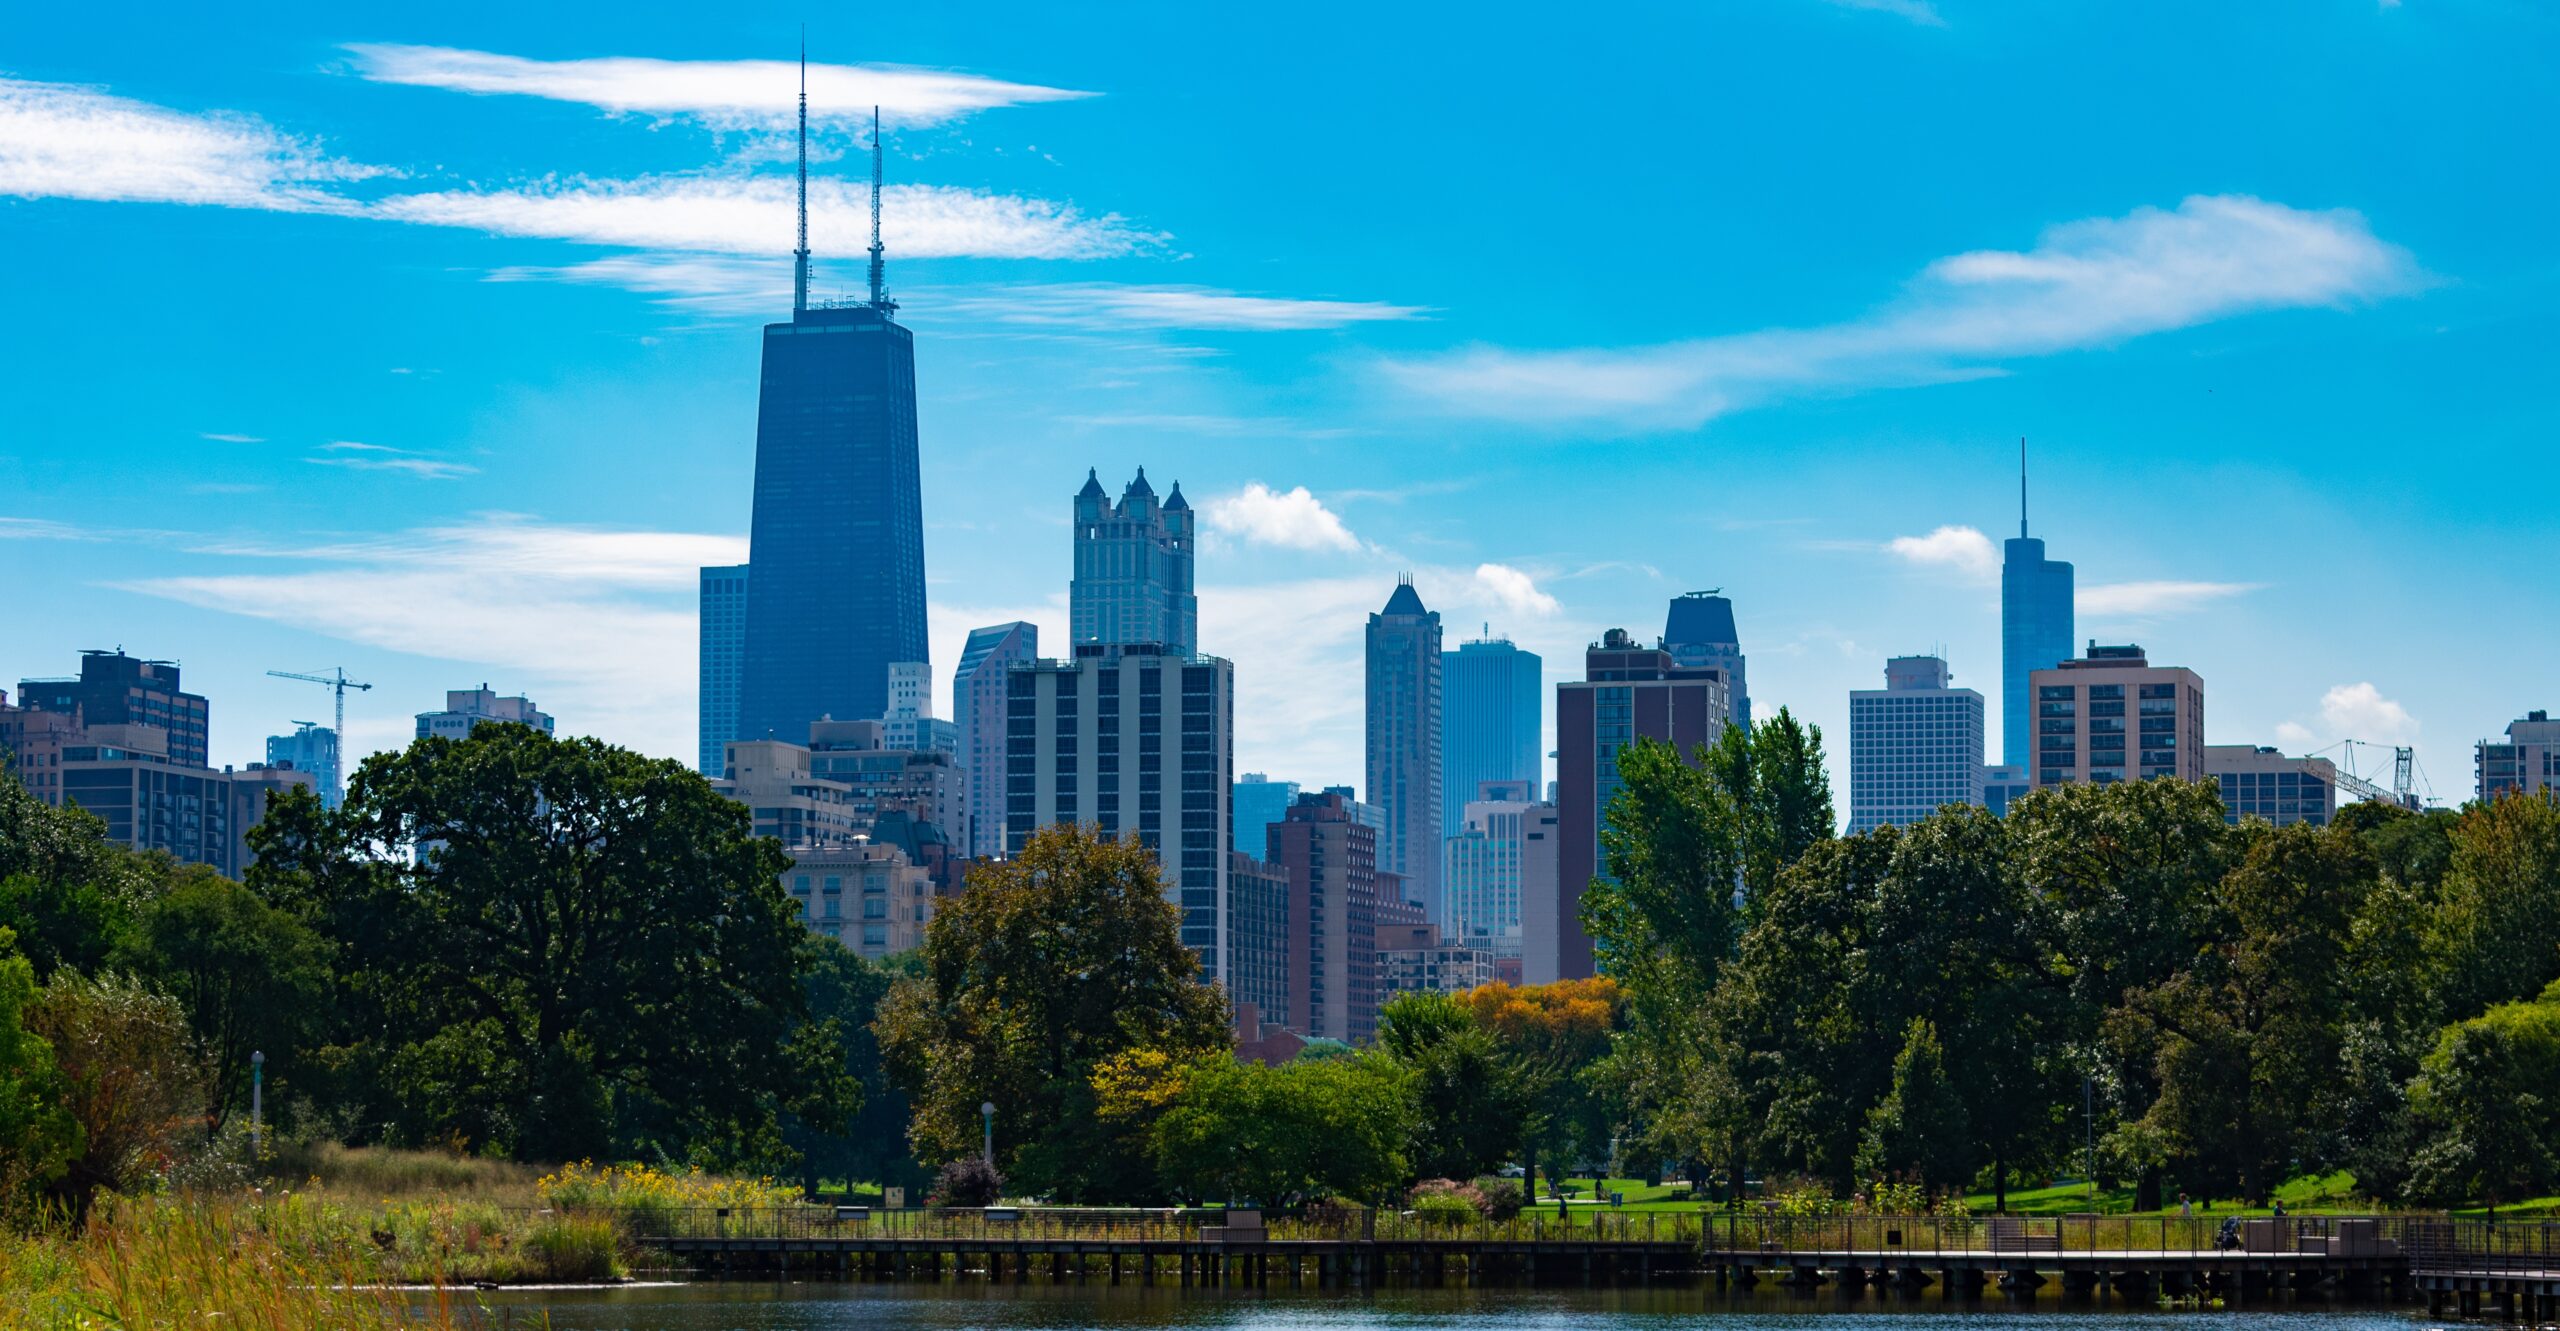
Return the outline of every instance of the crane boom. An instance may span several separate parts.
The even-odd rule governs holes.
[[[367,691],[374,687],[371,683],[354,681],[348,678],[343,667],[333,667],[330,675],[270,670],[265,673],[274,677],[322,685],[332,690],[335,704],[332,738],[333,754],[326,790],[330,792],[343,792],[342,782],[345,741],[344,732],[345,694],[348,689]]]

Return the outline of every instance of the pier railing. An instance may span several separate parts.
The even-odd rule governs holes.
[[[1413,1213],[1382,1209],[1326,1208],[1305,1216],[1266,1215],[1257,1230],[1235,1228],[1226,1209],[1084,1209],[1029,1207],[881,1209],[860,1207],[788,1206],[755,1208],[651,1208],[612,1214],[627,1235],[637,1240],[868,1239],[917,1241],[1150,1243],[1280,1241],[1674,1243],[1697,1247],[1706,1236],[1707,1218],[1694,1213],[1587,1211],[1561,1219],[1550,1213],[1527,1214],[1505,1221],[1440,1222]]]
[[[2223,1218],[2209,1214],[2137,1216],[2082,1214],[2033,1217],[1978,1215],[1892,1217],[1871,1215],[1799,1216],[1743,1212],[1704,1216],[1706,1250],[1719,1253],[1845,1253],[1926,1256],[1942,1255],[2197,1254],[2224,1249]],[[2405,1250],[2414,1216],[2241,1216],[2226,1244],[2234,1252],[2388,1257]]]
[[[2412,1272],[2434,1274],[2518,1274],[2560,1278],[2560,1222],[2430,1219],[2410,1222],[2408,1247]]]

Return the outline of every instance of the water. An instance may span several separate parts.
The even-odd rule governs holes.
[[[1716,1331],[2068,1331],[2083,1326],[2113,1331],[2419,1331],[2423,1321],[2417,1309],[2303,1299],[2222,1310],[2161,1310],[2156,1304],[2077,1297],[1942,1299],[1931,1295],[1728,1293],[1706,1284],[1625,1289],[1412,1288],[1361,1292],[1051,1286],[800,1284],[774,1285],[739,1282],[592,1290],[510,1291],[489,1295],[491,1311],[544,1320],[559,1331],[1117,1331],[1121,1328],[1196,1328],[1209,1331],[1668,1331],[1702,1318],[1717,1321]]]

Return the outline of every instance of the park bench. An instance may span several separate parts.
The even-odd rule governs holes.
[[[1992,1217],[1987,1222],[1991,1251],[1999,1253],[2061,1252],[2061,1237],[2058,1221],[2039,1222],[2023,1217]]]

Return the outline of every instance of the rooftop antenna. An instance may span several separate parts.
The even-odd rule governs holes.
[[[879,108],[875,103],[873,119],[873,174],[871,194],[871,232],[869,276],[870,302],[873,308],[885,314],[894,310],[896,305],[888,299],[885,289],[884,249],[881,237],[881,206],[883,182],[883,164]]]
[[[800,56],[800,81],[798,115],[798,242],[795,254],[794,315],[808,309],[809,263],[807,187],[808,183],[806,62],[805,24],[803,25]]]
[[[2026,440],[2024,436],[2019,440],[2020,472],[2021,520],[2020,528],[2021,540],[2026,539],[2028,535],[2027,514],[2027,479]]]

